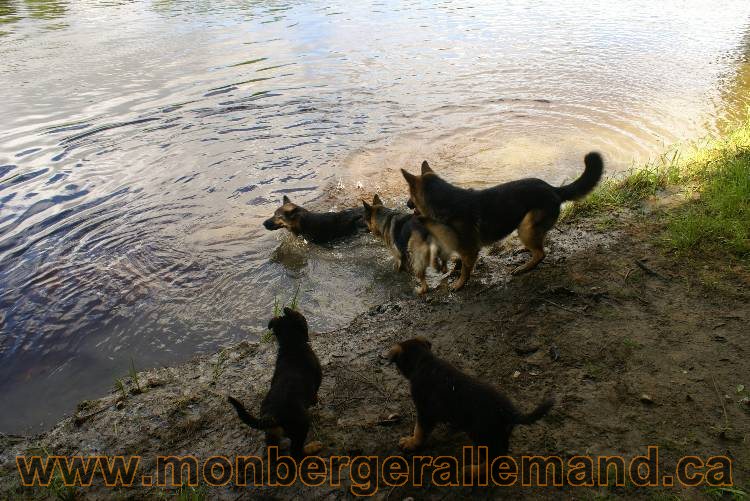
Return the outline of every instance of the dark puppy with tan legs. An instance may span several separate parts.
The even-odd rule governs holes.
[[[229,395],[228,400],[234,407],[240,419],[251,428],[265,431],[267,446],[278,446],[282,437],[286,435],[291,440],[290,453],[294,458],[317,453],[323,448],[319,441],[304,445],[310,425],[309,407],[317,402],[317,394],[322,378],[322,372],[318,359],[309,344],[308,327],[305,317],[301,313],[286,307],[283,316],[273,318],[268,325],[279,343],[278,354],[270,388],[261,405],[260,417],[254,418],[238,400]]]
[[[288,196],[283,196],[283,205],[275,211],[273,216],[263,222],[264,227],[269,230],[287,229],[295,235],[301,236],[312,243],[321,244],[352,235],[365,228],[362,208],[353,208],[335,212],[313,212],[291,202]]]
[[[481,190],[464,189],[452,185],[438,176],[430,167],[426,161],[422,163],[421,175],[414,175],[402,169],[402,173],[409,186],[410,197],[409,206],[417,209],[423,217],[422,221],[429,231],[439,239],[443,247],[461,256],[461,276],[450,286],[455,290],[462,288],[469,278],[481,248],[505,237],[517,228],[520,240],[532,255],[528,262],[514,270],[514,275],[532,269],[545,258],[544,245],[545,236],[558,219],[561,204],[566,201],[579,199],[590,193],[599,181],[603,171],[603,159],[597,152],[591,152],[584,157],[585,168],[583,174],[571,184],[555,187],[542,180],[533,178],[517,180]]]
[[[418,218],[411,214],[390,209],[385,207],[377,194],[373,198],[372,205],[363,200],[365,221],[370,232],[384,241],[396,260],[396,268],[400,271],[411,269],[420,282],[420,286],[415,290],[419,294],[427,293],[426,270],[431,264],[436,271],[447,272],[447,261],[449,256],[443,252],[437,241],[420,222]]]
[[[423,338],[417,337],[392,346],[388,354],[389,361],[395,363],[400,373],[409,380],[412,398],[416,408],[417,417],[413,435],[401,438],[399,444],[404,450],[413,451],[422,446],[437,423],[446,423],[468,434],[476,446],[487,446],[490,460],[508,452],[510,435],[517,424],[532,424],[547,414],[553,406],[553,399],[547,398],[532,412],[525,414],[516,409],[512,402],[492,386],[464,373],[432,354],[430,342]]]

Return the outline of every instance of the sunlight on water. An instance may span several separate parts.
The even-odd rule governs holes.
[[[285,298],[301,283],[301,307],[318,331],[339,327],[370,306],[411,293],[411,278],[393,273],[387,252],[368,235],[327,249],[310,246],[260,226],[286,193],[297,202],[323,208],[358,203],[359,197],[379,190],[391,204],[406,202],[399,167],[415,170],[424,158],[449,179],[467,186],[482,186],[530,174],[558,183],[578,175],[583,154],[593,148],[604,152],[611,174],[658,154],[671,142],[719,130],[743,115],[747,105],[750,4],[744,1],[714,2],[608,2],[594,7],[585,1],[371,2],[270,1],[200,2],[157,0],[152,2],[0,0],[0,296],[0,405],[15,412],[0,414],[0,431],[32,431],[70,411],[78,399],[93,397],[111,387],[113,378],[126,372],[131,356],[138,368],[172,363],[263,332],[276,297]]]

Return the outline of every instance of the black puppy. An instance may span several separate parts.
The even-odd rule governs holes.
[[[300,235],[312,243],[320,244],[356,234],[360,230],[366,228],[363,208],[353,208],[335,212],[313,212],[291,202],[288,196],[283,196],[283,205],[275,211],[273,216],[264,221],[263,226],[269,230],[276,230],[282,228],[286,228],[295,235]]]
[[[266,431],[266,445],[277,447],[283,435],[291,440],[290,452],[294,458],[317,453],[322,449],[322,444],[315,442],[304,444],[310,425],[309,407],[317,402],[317,394],[322,378],[322,372],[318,359],[309,344],[308,327],[305,317],[300,313],[286,306],[283,316],[273,318],[268,325],[277,339],[279,346],[275,369],[270,388],[261,405],[261,414],[259,418],[252,416],[237,399],[229,396],[228,401],[234,406],[240,419],[249,427]]]
[[[400,373],[410,381],[411,393],[417,412],[417,418],[413,435],[401,438],[399,444],[405,450],[412,451],[422,446],[437,423],[447,423],[468,434],[476,446],[487,446],[490,459],[507,453],[512,429],[519,424],[532,424],[548,413],[555,402],[549,397],[530,413],[524,414],[516,409],[512,402],[492,386],[463,373],[446,362],[433,355],[430,342],[423,338],[419,337],[398,343],[388,353],[389,360],[395,363]]]

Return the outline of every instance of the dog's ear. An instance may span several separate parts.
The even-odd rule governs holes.
[[[371,212],[372,207],[367,201],[363,200],[362,200],[363,205],[367,215],[369,215]]]
[[[283,198],[283,204],[287,204],[291,203],[291,201],[288,196],[284,195]]]
[[[431,168],[426,160],[422,162],[421,167],[421,174],[423,175],[427,173],[432,173],[434,172]]]
[[[373,197],[373,205],[383,205],[383,204],[378,194],[375,194]]]
[[[420,336],[417,336],[414,338],[422,343],[431,351],[432,346],[431,342],[424,337]]]
[[[411,174],[405,170],[401,169],[402,174],[405,179],[410,186],[413,186],[416,182],[417,176]]]

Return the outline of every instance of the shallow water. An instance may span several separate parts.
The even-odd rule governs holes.
[[[748,2],[722,2],[609,2],[593,7],[583,1],[433,2],[250,1],[236,2],[149,1],[0,1],[0,404],[0,432],[34,431],[71,411],[79,399],[98,396],[133,362],[138,369],[172,363],[263,332],[277,295],[286,301],[300,283],[300,303],[317,331],[339,327],[359,312],[390,297],[410,294],[411,279],[393,274],[388,254],[368,236],[327,248],[312,247],[260,226],[286,193],[298,202],[321,207],[352,205],[362,193],[384,192],[387,202],[404,204],[406,191],[397,168],[416,169],[424,157],[452,181],[476,187],[524,175],[536,175],[558,184],[581,171],[581,157],[592,148],[605,153],[610,174],[660,153],[671,142],[716,131],[744,114],[747,104]]]

